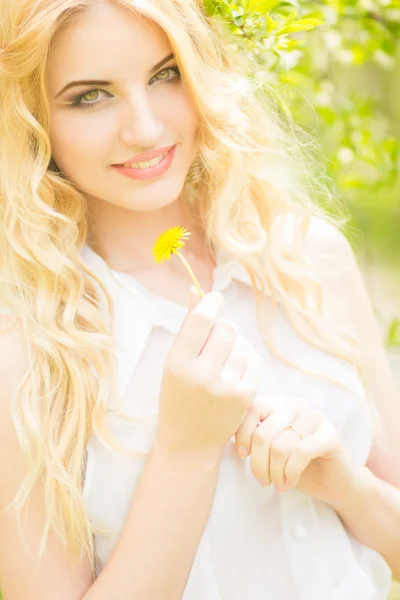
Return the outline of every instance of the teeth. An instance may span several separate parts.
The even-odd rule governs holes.
[[[128,168],[143,169],[159,164],[168,153],[168,151],[157,157],[154,158],[149,161],[145,161],[137,163],[125,164],[121,165]]]

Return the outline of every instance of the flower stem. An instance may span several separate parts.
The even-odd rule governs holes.
[[[192,280],[198,291],[200,298],[204,298],[204,293],[200,286],[198,281],[193,272],[189,264],[179,250],[177,250],[176,253],[182,261],[186,267]]]

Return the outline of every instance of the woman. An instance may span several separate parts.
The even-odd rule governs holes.
[[[0,580],[4,598],[178,599],[386,599],[392,576],[400,576],[400,477],[397,470],[400,442],[393,425],[400,410],[375,322],[353,254],[337,226],[330,224],[301,185],[308,158],[255,94],[224,37],[196,0],[107,0],[20,0],[2,12],[1,97],[1,254],[2,258],[1,415],[1,512]],[[198,277],[206,297],[189,296],[189,275],[177,258],[156,266],[151,252],[158,235],[178,224],[192,232],[183,252]]]

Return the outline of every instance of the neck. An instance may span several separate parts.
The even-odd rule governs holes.
[[[210,260],[210,255],[207,251],[203,233],[190,217],[186,214],[178,200],[160,209],[152,211],[133,211],[102,200],[88,200],[88,235],[87,242],[90,247],[105,260],[112,269],[122,272],[131,272],[152,269],[157,265],[152,254],[152,249],[158,237],[168,229],[178,225],[186,228],[191,234],[181,251],[188,260]],[[174,270],[175,265],[166,260],[162,266],[168,270]]]

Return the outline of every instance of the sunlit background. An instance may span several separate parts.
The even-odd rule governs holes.
[[[351,220],[346,233],[356,253],[396,378],[400,387],[400,177],[400,135],[400,0],[358,0],[350,1],[328,0],[324,2],[264,0],[239,0],[235,3],[224,0],[205,0],[206,9],[232,36],[232,43],[237,50],[254,56],[262,69],[261,79],[279,95],[279,108],[320,143],[323,163],[335,189],[335,198],[347,210]],[[334,205],[326,209],[334,213]]]
[[[380,328],[391,366],[400,390],[400,69],[400,0],[327,0],[323,2],[264,0],[204,0],[207,11],[232,35],[232,44],[238,53],[249,53],[262,68],[258,78],[279,94],[279,109],[319,142],[322,162],[335,190],[335,197],[351,218],[346,233],[355,251]],[[400,600],[400,585],[394,584],[389,600]],[[330,212],[335,213],[335,206],[323,206]]]

